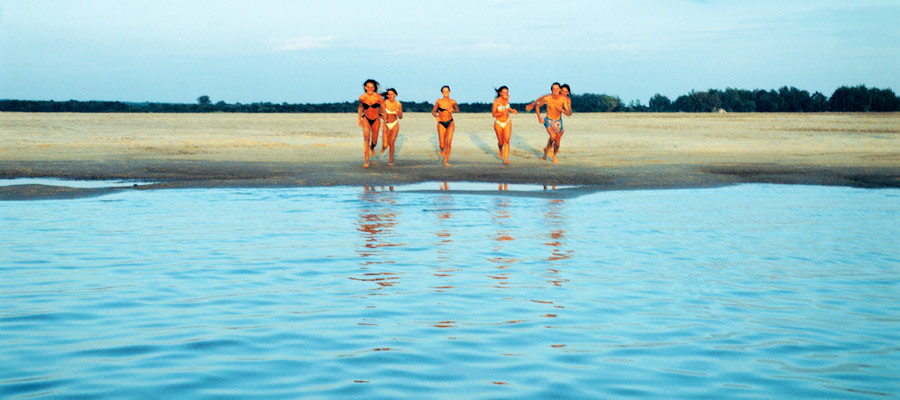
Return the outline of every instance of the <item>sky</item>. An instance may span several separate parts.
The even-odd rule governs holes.
[[[529,0],[379,1],[230,0],[210,1],[158,0],[0,0],[0,99],[49,100],[106,100],[193,103],[204,94],[214,102],[312,103],[354,101],[363,91],[362,84],[369,77],[397,90],[401,101],[435,101],[442,85],[450,85],[453,98],[461,102],[492,102],[496,86],[509,85],[512,102],[524,102],[548,92],[553,81],[571,84],[574,93],[602,93],[647,103],[656,92],[673,100],[680,95],[712,88],[775,89],[788,85],[829,96],[840,86],[863,85],[900,91],[900,0],[735,0],[533,1]]]

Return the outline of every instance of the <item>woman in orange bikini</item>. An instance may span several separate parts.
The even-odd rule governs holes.
[[[432,110],[432,115],[436,118],[440,151],[439,155],[443,160],[444,166],[450,166],[448,162],[455,125],[452,114],[459,111],[457,102],[449,97],[450,93],[450,87],[445,85],[441,89],[443,97],[437,100]]]
[[[510,117],[510,112],[518,115],[517,111],[510,106],[509,101],[508,86],[502,86],[498,89],[496,89],[497,95],[492,107],[492,113],[495,119],[494,124],[494,129],[498,140],[499,156],[505,164],[510,164],[509,157],[509,147],[512,127]]]
[[[378,82],[372,79],[368,79],[364,84],[365,92],[359,97],[358,120],[359,125],[363,130],[365,144],[364,148],[365,160],[364,168],[369,168],[370,157],[377,143],[378,134],[380,126],[384,101],[382,96],[377,93]]]
[[[389,88],[384,95],[388,98],[384,102],[384,109],[385,121],[383,129],[383,133],[382,154],[389,146],[389,166],[393,166],[393,162],[395,150],[395,143],[399,129],[399,119],[403,118],[402,104],[396,100],[397,92],[394,88]]]

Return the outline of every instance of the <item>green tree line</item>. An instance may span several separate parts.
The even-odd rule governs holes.
[[[573,112],[715,112],[719,111],[736,112],[893,112],[900,111],[900,98],[890,89],[869,88],[861,85],[852,87],[841,86],[829,98],[819,92],[812,93],[792,87],[783,87],[777,90],[711,89],[704,91],[695,91],[679,96],[673,101],[661,94],[654,95],[647,105],[642,105],[639,100],[625,103],[617,96],[589,93],[571,95]],[[358,103],[354,101],[331,103],[304,103],[300,104],[261,102],[247,104],[219,102],[213,103],[206,95],[198,97],[196,104],[173,103],[102,101],[64,101],[0,100],[0,111],[15,112],[67,112],[90,113],[110,112],[131,113],[211,113],[216,112],[239,113],[344,113],[357,112]],[[491,112],[492,102],[459,103],[460,112]],[[404,101],[404,110],[408,112],[430,112],[434,104],[427,102]],[[525,103],[512,103],[513,107],[523,111]]]
[[[729,88],[723,91],[714,89],[700,92],[693,91],[672,101],[658,93],[651,98],[647,107],[632,107],[632,111],[673,112],[713,112],[721,110],[729,112],[887,112],[900,111],[900,98],[890,89],[869,88],[861,85],[854,87],[839,87],[829,98],[819,92],[812,93],[792,87],[783,87],[777,90],[745,90]]]

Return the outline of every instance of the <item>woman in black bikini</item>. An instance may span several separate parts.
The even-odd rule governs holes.
[[[377,143],[379,129],[381,122],[384,99],[378,92],[378,82],[372,79],[368,79],[364,84],[365,93],[359,97],[359,105],[358,112],[359,126],[363,128],[363,132],[365,143],[364,149],[365,157],[365,161],[364,168],[369,168],[370,155],[374,153],[374,149]]]
[[[449,97],[450,93],[450,86],[443,86],[441,90],[443,97],[437,100],[432,110],[432,114],[438,122],[437,127],[440,150],[439,157],[442,158],[445,166],[450,166],[448,162],[455,125],[452,114],[459,111],[457,102]]]

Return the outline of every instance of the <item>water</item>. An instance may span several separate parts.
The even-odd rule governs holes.
[[[52,186],[58,186],[80,188],[101,188],[112,187],[116,188],[131,187],[134,185],[146,185],[153,182],[135,181],[109,180],[71,180],[55,178],[17,178],[13,179],[0,179],[0,187],[15,185],[23,185],[36,184]]]
[[[541,187],[522,187],[523,193],[486,191],[482,194],[439,192],[445,185],[432,183],[411,190],[383,188],[224,189],[131,191],[81,200],[0,202],[0,398],[324,398],[613,398],[617,397],[718,398],[880,398],[900,395],[900,191],[801,186],[747,185],[713,189],[592,193],[580,197],[547,195]]]

